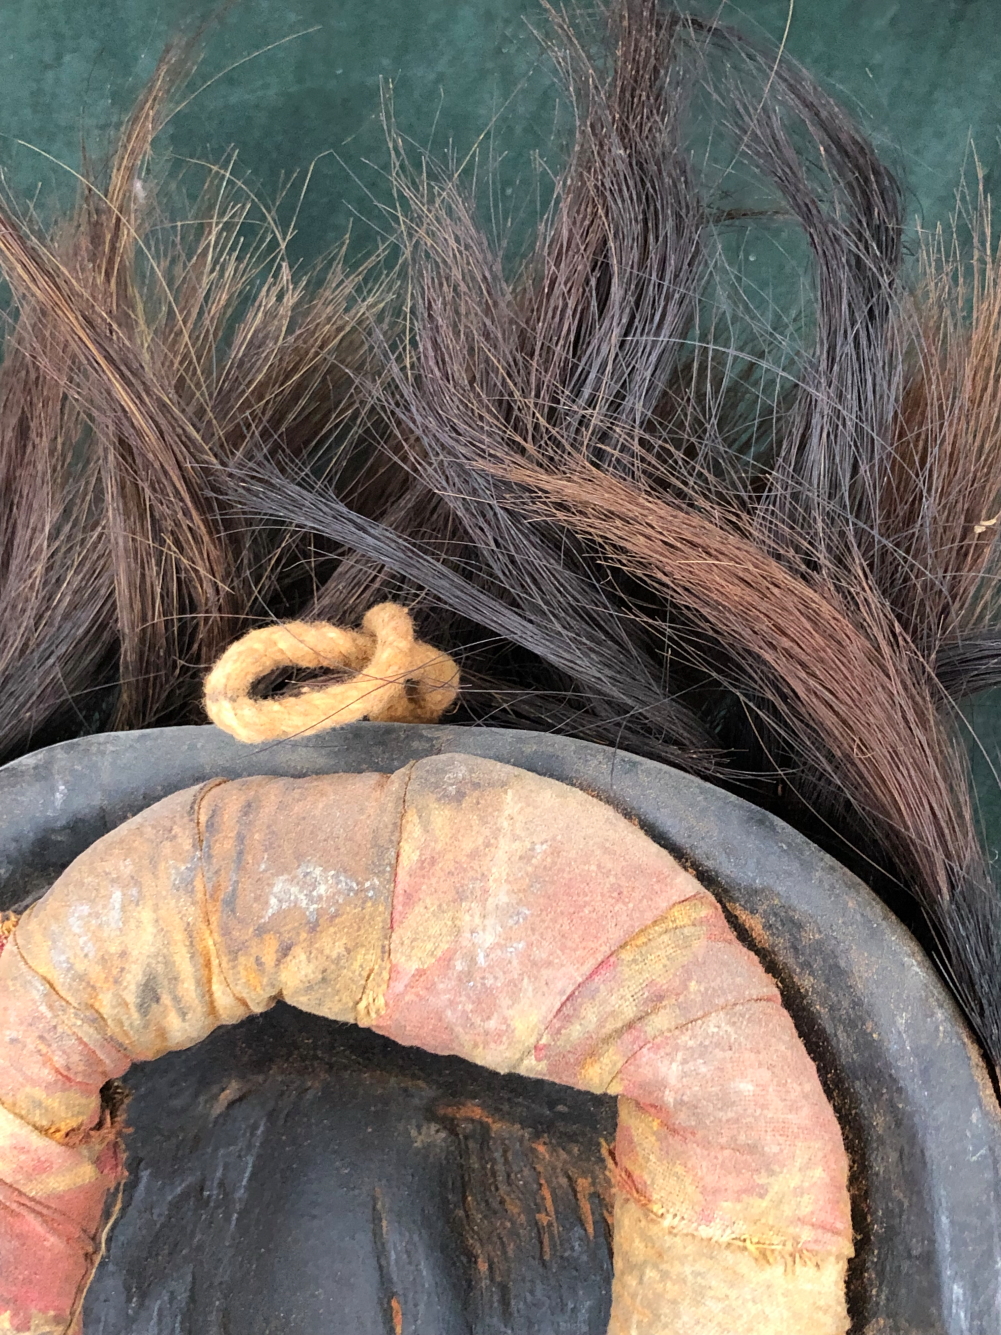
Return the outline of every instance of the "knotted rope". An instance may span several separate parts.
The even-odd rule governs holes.
[[[205,680],[204,709],[215,724],[243,742],[252,743],[310,734],[364,718],[381,722],[436,722],[458,695],[459,668],[448,655],[416,639],[411,614],[399,604],[383,603],[368,610],[360,630],[343,629],[324,622],[291,622],[252,631],[226,649]],[[253,687],[274,670],[287,667],[345,669],[353,674],[349,679],[294,694],[264,698],[254,696]]]

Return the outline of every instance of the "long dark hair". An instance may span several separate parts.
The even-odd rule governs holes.
[[[615,0],[593,25],[551,8],[549,45],[574,107],[575,141],[526,255],[513,257],[492,240],[460,178],[394,152],[397,258],[359,274],[336,262],[320,277],[297,279],[272,241],[265,276],[224,245],[243,220],[225,182],[203,231],[178,231],[153,266],[134,183],[176,69],[171,55],[125,131],[105,194],[87,193],[70,226],[45,240],[7,213],[0,218],[0,261],[18,303],[2,373],[0,465],[11,498],[0,572],[6,634],[0,666],[3,742],[8,754],[64,729],[192,719],[198,678],[219,648],[256,619],[292,614],[352,622],[376,599],[398,597],[415,608],[423,636],[463,662],[465,721],[562,731],[687,767],[774,809],[858,871],[923,936],[996,1066],[1001,1062],[1001,908],[976,834],[958,700],[998,681],[1001,651],[994,591],[1001,509],[1001,306],[987,205],[974,197],[967,244],[939,235],[906,245],[901,189],[856,125],[801,69],[740,33],[648,0]],[[753,279],[748,256],[760,242],[763,279]]]

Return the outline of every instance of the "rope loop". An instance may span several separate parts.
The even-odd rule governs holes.
[[[225,651],[205,679],[204,706],[211,721],[240,741],[254,743],[316,733],[364,718],[380,722],[436,722],[458,695],[459,669],[451,657],[416,639],[411,614],[400,604],[382,603],[367,611],[360,630],[343,629],[324,622],[290,622],[249,632]],[[274,670],[286,667],[344,669],[354,674],[346,680],[284,696],[261,698],[253,695],[254,686]]]

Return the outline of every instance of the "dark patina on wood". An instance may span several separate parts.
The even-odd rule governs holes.
[[[130,1179],[108,1251],[88,1300],[88,1329],[96,1334],[330,1331],[331,1335],[604,1331],[611,1270],[602,1142],[614,1129],[614,1103],[400,1048],[374,1036],[281,1008],[131,1074]],[[674,770],[593,745],[527,733],[364,724],[318,738],[244,748],[213,729],[179,729],[88,738],[36,753],[0,771],[0,908],[37,893],[86,845],[159,797],[209,776],[395,769],[417,756],[452,750],[483,754],[570,782],[612,802],[688,863],[715,892],[776,977],[839,1115],[853,1161],[858,1252],[851,1282],[856,1331],[993,1335],[1001,1324],[1001,1144],[996,1105],[965,1028],[920,951],[866,888],[797,834],[764,812]]]

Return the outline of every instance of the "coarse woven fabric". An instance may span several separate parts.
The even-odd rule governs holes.
[[[419,761],[396,774],[215,781],[165,800],[96,843],[16,925],[0,958],[0,1010],[9,1021],[0,1040],[0,1158],[7,1181],[0,1193],[0,1330],[76,1332],[81,1300],[98,1254],[108,1191],[123,1175],[119,1130],[101,1098],[102,1087],[136,1061],[194,1043],[216,1027],[284,1000],[322,1015],[369,1024],[401,1042],[619,1097],[619,1128],[611,1161],[616,1188],[615,1267],[610,1332],[633,1335],[698,1330],[715,1335],[840,1335],[847,1329],[843,1273],[852,1248],[845,1154],[836,1120],[770,977],[733,936],[714,900],[676,861],[612,809],[564,785],[480,757],[442,756]]]

